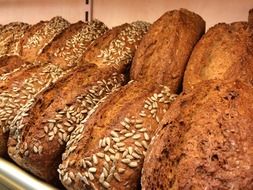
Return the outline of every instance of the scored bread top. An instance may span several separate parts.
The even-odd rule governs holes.
[[[252,102],[253,104],[253,89],[249,86],[239,81],[234,82],[214,81],[205,81],[200,83],[196,88],[181,95],[175,100],[161,122],[161,126],[158,131],[148,150],[143,169],[142,182],[142,189],[146,190],[153,189],[159,189],[163,190],[172,189],[243,189],[248,190],[253,189],[253,137],[252,133],[253,113]]]
[[[67,21],[61,17],[53,17],[51,20],[47,21],[42,21],[36,24],[31,27],[25,32],[24,36],[21,40],[19,45],[20,47],[20,56],[25,60],[31,62],[35,61],[36,57],[42,52],[43,48],[53,41],[54,38],[70,25],[68,21]]]
[[[205,35],[201,39],[195,47],[193,51],[188,64],[185,72],[183,86],[184,90],[192,89],[196,85],[200,82],[204,80],[217,79],[232,80],[239,79],[252,85],[253,85],[253,31],[248,30],[248,22],[237,22],[230,24],[220,23],[209,29]]]
[[[23,120],[13,123],[9,140],[8,149],[10,156],[20,165],[34,174],[43,179],[49,181],[56,178],[57,171],[57,167],[60,163],[61,155],[71,132],[75,129],[87,115],[88,112],[95,107],[99,100],[120,86],[125,82],[125,78],[120,72],[124,73],[126,69],[125,64],[130,64],[130,60],[126,61],[128,57],[133,55],[136,49],[135,45],[138,45],[140,36],[139,35],[133,45],[125,44],[126,47],[129,47],[129,52],[121,62],[125,63],[117,65],[123,69],[117,70],[112,66],[102,67],[95,64],[89,59],[91,63],[83,62],[79,64],[77,69],[71,72],[71,74],[58,82],[44,93],[39,94],[41,98],[32,105],[28,110],[24,110],[21,114],[25,113],[28,117],[23,117]],[[93,52],[99,47],[109,47],[112,41],[120,37],[120,33],[129,27],[127,24],[112,30],[112,32],[108,32],[101,37],[97,39],[92,47],[87,50]],[[27,139],[27,134],[31,137],[29,143]],[[112,33],[115,33],[114,38],[111,38]],[[53,151],[49,151],[53,145],[54,147]],[[44,167],[40,166],[42,162]],[[40,113],[40,117],[36,116]],[[36,113],[33,118],[33,113]],[[45,162],[45,157],[47,158]]]
[[[157,83],[169,86],[173,91],[178,89],[181,79],[180,79],[183,74],[191,52],[194,46],[205,31],[205,21],[198,15],[185,9],[180,9],[167,12],[151,25],[148,33],[144,37],[135,55],[131,69],[130,76],[132,80],[138,80],[143,78],[152,80],[157,82]],[[158,39],[164,39],[162,40],[156,40]]]
[[[20,22],[12,22],[1,27],[0,30],[0,56],[7,55],[18,55],[18,47],[19,41],[23,36],[25,32],[30,26],[28,24]]]
[[[105,31],[106,27],[99,21],[95,21],[90,23],[86,23],[80,22],[73,24],[57,37],[51,45],[43,50],[45,53],[40,54],[38,62],[34,62],[34,64],[29,64],[27,67],[4,78],[0,83],[0,87],[1,91],[0,96],[0,100],[3,106],[0,109],[0,115],[4,118],[0,124],[0,129],[8,133],[9,126],[19,110],[26,104],[30,105],[34,100],[33,98],[39,93],[63,76],[73,68],[81,56],[91,42]],[[98,31],[97,35],[93,33]],[[75,51],[78,46],[78,52]],[[87,35],[89,37],[83,37]],[[57,54],[61,53],[61,55]]]

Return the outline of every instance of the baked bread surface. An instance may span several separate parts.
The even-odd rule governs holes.
[[[185,90],[194,88],[194,84],[195,85],[204,80],[216,79],[227,80],[232,80],[239,79],[243,81],[252,85],[253,83],[253,30],[250,30],[247,22],[238,22],[230,24],[220,23],[209,29],[205,35],[201,39],[197,44],[194,49],[191,56],[185,72],[184,79],[183,87]]]
[[[157,132],[147,152],[143,168],[142,183],[142,189],[235,189],[237,190],[242,189],[249,190],[253,188],[253,151],[252,147],[253,141],[252,129],[253,115],[253,110],[251,105],[253,101],[252,93],[253,89],[249,86],[239,81],[232,82],[216,81],[204,81],[197,86],[194,90],[182,94],[174,101],[169,110],[165,115]]]

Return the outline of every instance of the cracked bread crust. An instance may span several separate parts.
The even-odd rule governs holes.
[[[233,80],[238,79],[250,84],[253,85],[253,30],[249,30],[249,24],[246,22],[238,22],[230,24],[220,23],[209,29],[205,35],[201,39],[197,44],[194,49],[191,56],[185,72],[183,86],[184,90],[192,89],[195,85],[204,80],[216,79],[227,80]]]
[[[160,84],[164,84],[169,85],[172,91],[176,90],[181,83],[181,77],[184,73],[185,68],[189,58],[192,50],[194,46],[200,38],[205,31],[205,21],[198,15],[185,9],[178,10],[170,11],[161,16],[149,29],[150,32],[145,35],[142,42],[139,47],[134,58],[132,67],[130,75],[133,80],[138,80],[142,78],[152,78],[152,80]],[[158,39],[164,39],[162,40],[156,40]]]
[[[252,93],[253,89],[249,86],[239,81],[232,82],[216,81],[204,81],[198,85],[195,89],[179,96],[166,113],[161,123],[159,130],[152,141],[146,156],[143,169],[142,184],[142,189],[197,189],[242,189],[249,190],[253,188],[253,137],[252,133],[253,113],[252,105],[253,101]]]

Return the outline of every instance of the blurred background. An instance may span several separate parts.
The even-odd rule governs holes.
[[[0,23],[3,24],[13,21],[24,21],[32,24],[42,20],[47,20],[56,15],[60,15],[67,19],[71,22],[75,22],[79,20],[85,20],[87,10],[89,13],[89,18],[93,14],[93,18],[97,18],[101,20],[110,27],[118,25],[127,22],[131,22],[137,20],[145,20],[151,22],[155,20],[165,12],[169,10],[181,8],[186,8],[199,14],[207,21],[207,28],[219,22],[230,22],[247,20],[248,10],[253,7],[253,0],[177,0],[92,0],[68,0],[0,0]],[[93,3],[93,13],[90,8]]]

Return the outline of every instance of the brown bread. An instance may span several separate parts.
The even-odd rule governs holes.
[[[18,47],[19,41],[23,36],[26,30],[30,27],[28,24],[20,22],[12,22],[1,27],[0,30],[0,57],[6,55],[17,55],[19,51],[18,52]]]
[[[36,24],[31,27],[25,32],[24,36],[20,41],[19,48],[19,54],[22,58],[24,60],[30,62],[34,62],[39,54],[42,53],[43,49],[49,44],[53,41],[54,38],[58,35],[70,25],[68,21],[67,21],[61,17],[53,17],[51,20],[47,21],[42,21]]]
[[[72,71],[70,75],[64,78],[45,92],[40,94],[38,99],[32,106],[28,106],[24,111],[18,114],[21,116],[25,114],[28,116],[22,118],[22,120],[18,119],[12,126],[8,145],[8,152],[12,159],[21,166],[37,176],[47,181],[53,181],[57,176],[57,168],[60,163],[62,154],[70,134],[81,122],[86,116],[88,112],[96,106],[97,102],[109,93],[115,90],[125,82],[125,77],[120,73],[125,73],[132,59],[132,57],[141,38],[147,29],[146,25],[139,23],[133,24],[125,24],[115,28],[96,40],[88,49],[83,58],[78,68]],[[108,60],[105,56],[112,53]],[[107,52],[107,55],[101,55],[101,52]],[[83,63],[86,60],[90,62]]]
[[[239,79],[252,85],[253,85],[253,30],[249,30],[249,26],[247,22],[236,22],[238,23],[226,24],[222,23],[216,25],[208,30],[208,31],[202,38],[195,47],[188,63],[184,77],[184,82],[183,87],[185,90],[192,89],[194,85],[195,85],[204,80],[215,79],[232,80]]]
[[[140,47],[135,56],[133,65],[131,69],[131,79],[136,80],[150,78],[154,81],[160,83],[164,83],[168,84],[173,91],[177,89],[178,90],[179,85],[181,85],[182,76],[185,70],[186,65],[191,54],[191,52],[196,42],[196,38],[199,39],[199,36],[203,34],[205,30],[205,23],[199,15],[193,13],[188,11],[184,11],[182,8],[181,11],[173,11],[169,12],[155,22],[155,24],[150,28],[150,32],[144,37],[143,42]],[[163,24],[164,20],[169,24]],[[184,65],[179,64],[184,62]],[[163,27],[156,27],[160,25]],[[196,20],[193,23],[192,20]],[[158,39],[164,39],[162,40],[156,40]]]
[[[5,79],[9,75],[13,74],[15,72],[19,71],[28,66],[29,62],[34,62],[37,57],[48,44],[59,34],[65,29],[69,26],[69,23],[61,17],[55,17],[48,21],[42,21],[32,26],[26,30],[23,37],[19,40],[17,54],[19,55],[5,55],[0,58],[0,76],[1,80]]]
[[[162,121],[160,127],[147,152],[143,168],[142,185],[142,190],[158,189],[162,190],[193,189],[199,190],[206,189],[216,189],[253,190],[253,137],[252,133],[253,115],[253,109],[251,105],[253,104],[253,89],[249,86],[239,81],[234,82],[214,81],[204,81],[196,86],[194,90],[190,91],[179,96],[176,101],[172,104]]]
[[[107,98],[100,104],[96,110],[90,112],[89,116],[84,121],[84,125],[81,125],[72,133],[65,152],[62,157],[63,161],[59,168],[60,178],[64,186],[69,189],[136,189],[139,181],[143,161],[148,145],[157,126],[164,113],[169,107],[176,95],[174,93],[178,91],[180,82],[184,74],[182,74],[191,50],[204,32],[205,24],[203,20],[195,14],[183,9],[165,13],[159,20],[152,25],[147,33],[144,37],[136,53],[137,58],[134,58],[133,66],[131,69],[131,74],[135,73],[134,69],[141,67],[145,72],[142,77],[141,70],[137,70],[139,74],[134,75],[137,81],[133,81]],[[175,32],[182,38],[180,44],[185,47],[189,47],[180,55],[185,57],[177,57],[169,44],[160,42],[173,41],[177,39]],[[177,79],[172,81],[170,69],[161,70],[161,68],[172,68],[180,71]],[[168,47],[167,52],[171,52],[170,56],[164,55],[164,51],[154,54],[150,53],[156,50],[161,49],[165,50]],[[166,60],[159,59],[164,56],[168,59],[176,59],[170,63]],[[143,61],[147,56],[154,62]],[[155,81],[154,75],[163,76]],[[165,76],[169,78],[165,80],[162,80]],[[163,30],[157,30],[160,28],[166,28]],[[140,52],[144,53],[140,58]],[[164,34],[159,35],[158,31]],[[156,63],[155,67],[152,62]],[[148,64],[152,64],[151,68]]]
[[[2,117],[0,128],[0,138],[2,142],[4,133],[8,136],[9,127],[12,121],[20,109],[27,104],[31,104],[34,100],[35,96],[63,76],[72,70],[76,66],[82,55],[93,40],[97,38],[107,30],[103,23],[96,21],[89,23],[80,22],[73,24],[56,38],[51,44],[44,49],[45,52],[40,55],[37,61],[25,68],[6,77],[4,81],[0,81],[0,100],[2,107],[0,107],[0,117]],[[6,147],[0,147],[0,151],[6,149]]]

